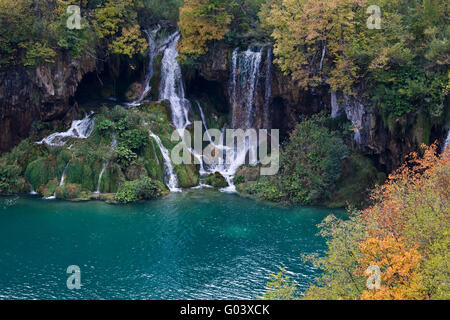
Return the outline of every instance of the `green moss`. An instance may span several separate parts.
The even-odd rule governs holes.
[[[335,191],[332,195],[329,202],[325,203],[328,207],[336,208],[349,206],[348,205],[359,208],[364,207],[367,203],[369,199],[371,189],[377,184],[382,184],[386,177],[384,173],[378,172],[372,163],[371,160],[358,153],[353,153],[344,161],[342,174],[336,185]]]
[[[91,163],[82,159],[74,159],[69,162],[66,173],[66,183],[80,184],[83,188],[91,191],[95,191],[97,186],[98,176],[100,172],[101,168],[101,163]]]
[[[113,163],[109,165],[107,169],[105,171],[100,184],[100,191],[103,193],[116,193],[118,189],[118,187],[126,181],[125,177],[119,165]]]
[[[55,193],[57,198],[60,199],[66,199],[70,200],[78,198],[82,197],[81,196],[81,185],[77,184],[65,184],[67,185],[57,187]]]
[[[188,188],[193,187],[198,185],[199,183],[200,176],[197,169],[195,165],[191,164],[192,165],[175,166],[175,170],[179,181],[179,186],[182,188]]]
[[[161,76],[161,68],[162,56],[156,56],[153,61],[153,67],[154,73],[152,78],[150,82],[151,89],[150,94],[153,100],[158,100],[159,96],[159,88]]]
[[[40,158],[31,162],[27,167],[25,173],[25,177],[32,185],[37,191],[41,186],[45,184],[51,179],[56,178],[54,170],[50,165],[49,160],[44,158]]]
[[[228,184],[226,180],[220,173],[216,172],[217,173],[211,174],[206,178],[206,182],[207,184],[212,186],[215,188],[223,188],[228,186]]]

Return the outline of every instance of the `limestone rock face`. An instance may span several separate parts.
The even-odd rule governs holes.
[[[422,143],[430,144],[441,137],[444,133],[445,128],[442,119],[437,118],[433,120],[426,117],[424,110],[420,108],[413,112],[400,116],[392,117],[385,123],[377,107],[369,102],[361,98],[363,96],[362,92],[354,96],[342,95],[331,92],[330,102],[331,110],[331,114],[333,118],[343,115],[352,123],[354,134],[354,141],[365,154],[375,159],[379,167],[389,172],[400,166],[405,161],[405,156],[414,151],[419,150]]]
[[[382,118],[380,110],[370,101],[364,100],[365,92],[357,92],[353,96],[331,92],[327,86],[305,89],[300,88],[296,82],[291,79],[289,75],[285,75],[268,57],[267,44],[263,47],[258,79],[255,86],[254,102],[252,112],[252,126],[258,128],[266,127],[280,129],[280,135],[283,140],[303,117],[323,111],[330,113],[334,119],[342,114],[352,123],[354,134],[354,142],[365,154],[375,160],[378,168],[388,171],[395,169],[403,163],[405,156],[411,152],[419,149],[421,142],[429,144],[438,139],[443,139],[446,134],[444,119],[427,119],[421,108],[414,112],[387,120]],[[242,107],[233,109],[233,97],[230,88],[233,77],[233,54],[234,48],[222,43],[217,43],[203,59],[200,74],[205,80],[221,83],[223,92],[227,97],[231,118],[236,118],[240,122],[248,115],[242,114],[233,114],[233,112],[243,113]],[[234,71],[238,80],[242,81],[242,70],[238,67]],[[268,91],[267,83],[270,83],[270,96],[265,95]],[[240,54],[245,49],[239,49]],[[271,126],[263,125],[268,122]]]
[[[97,67],[95,59],[87,55],[83,56],[80,60],[74,60],[70,55],[61,55],[55,58],[55,64],[44,64],[34,69],[26,68],[18,68],[0,72],[0,153],[7,151],[28,136],[32,123],[37,120],[46,121],[56,119],[62,119],[69,122],[74,118],[76,111],[69,101],[74,95],[81,80],[86,73],[94,71]]]

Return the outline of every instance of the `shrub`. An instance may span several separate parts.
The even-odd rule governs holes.
[[[117,158],[118,156],[118,161],[123,167],[127,167],[134,162],[137,158],[137,157],[136,153],[135,153],[129,149],[121,145],[120,145],[116,148]]]
[[[336,132],[330,130],[323,125],[327,118],[318,115],[302,121],[290,135],[290,139],[281,155],[282,172],[281,177],[282,181],[282,185],[286,192],[288,197],[293,203],[306,204],[314,204],[329,197],[335,183],[340,176],[342,168],[342,161],[348,156],[348,148],[343,142]]]
[[[133,151],[138,151],[149,141],[149,137],[148,133],[142,130],[136,129],[131,129],[133,130],[128,130],[123,132],[120,137],[121,143],[121,145]]]
[[[68,185],[61,186],[56,188],[56,197],[62,199],[75,199],[80,197],[81,193],[81,186],[78,184],[66,184]]]
[[[126,203],[135,202],[141,200],[149,200],[158,198],[165,194],[166,190],[163,184],[158,181],[155,181],[148,177],[144,177],[137,180],[132,181],[128,181],[122,184],[117,193],[115,197],[116,201],[122,203]]]
[[[23,179],[20,178],[21,168],[16,165],[7,165],[1,162],[0,163],[0,194],[9,194],[18,192],[22,191],[23,187]]]

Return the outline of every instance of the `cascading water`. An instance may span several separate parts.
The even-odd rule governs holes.
[[[178,58],[177,45],[180,38],[179,32],[177,32],[169,38],[171,39],[164,51],[161,70],[161,81],[159,95],[159,100],[168,100],[170,103],[173,123],[176,129],[185,129],[190,123],[188,118],[189,108],[189,102],[185,97],[184,87],[183,85],[181,69],[177,59]]]
[[[255,93],[260,78],[260,74],[262,55],[262,48],[257,51],[253,51],[250,47],[248,50],[240,53],[238,49],[234,49],[232,57],[232,73],[230,86],[231,86],[230,90],[232,109],[232,128],[248,129],[252,127],[254,115],[253,113],[255,106]]]
[[[69,163],[68,161],[63,171],[60,181],[59,186],[64,186],[65,184],[67,168],[68,168]],[[56,199],[56,191],[52,196],[44,198],[44,199],[49,200]]]
[[[272,81],[272,57],[273,55],[271,46],[269,46],[267,50],[266,65],[265,93],[264,108],[264,128],[268,129],[271,127],[270,118],[270,106],[272,93],[272,89],[271,85]]]
[[[169,151],[164,146],[162,143],[161,139],[156,135],[150,131],[149,134],[150,137],[154,138],[158,145],[161,151],[162,156],[163,156],[165,171],[165,177],[167,186],[171,192],[179,192],[182,190],[178,188],[178,181],[177,176],[175,172],[170,158]]]
[[[37,195],[37,193],[34,189],[31,183],[30,184],[30,190],[29,194],[32,195]]]
[[[262,54],[262,48],[255,52],[249,48],[246,52],[239,53],[237,48],[233,53],[233,63],[231,85],[231,93],[233,113],[232,127],[246,129],[252,128],[252,116],[255,105],[255,93],[260,77]],[[190,102],[185,98],[185,93],[182,78],[181,68],[178,62],[177,44],[180,38],[179,31],[168,38],[162,61],[159,100],[169,100],[172,114],[172,120],[175,127],[183,138],[182,131],[192,123],[188,119]],[[228,151],[228,160],[220,163],[206,165],[201,155],[191,148],[189,149],[193,156],[199,160],[201,177],[218,171],[225,178],[230,186],[221,191],[235,192],[233,181],[234,176],[239,167],[245,163],[246,156],[250,148],[246,142],[244,149],[230,152],[229,148],[223,145],[223,135],[219,144],[213,142],[210,135],[208,135],[211,144],[217,149],[223,151]],[[166,174],[169,178],[168,188],[172,191],[178,191],[176,175],[173,170],[168,150],[163,146],[159,138],[151,132],[150,134],[157,142],[163,155],[166,169]],[[271,91],[270,84],[271,70],[268,70],[266,75],[268,79],[266,85],[266,98],[269,104]],[[204,113],[199,102],[197,102],[205,129],[208,130]],[[237,117],[240,113],[244,117]]]
[[[94,193],[95,194],[100,194],[100,188],[101,180],[103,175],[106,170],[107,166],[109,165],[109,161],[105,161],[102,166],[102,168],[100,172],[98,180],[97,189]],[[116,137],[113,137],[113,140],[111,145],[110,150],[113,150],[117,145],[117,141]]]
[[[149,52],[148,61],[147,72],[145,78],[145,85],[144,89],[137,100],[126,104],[127,107],[133,107],[141,105],[143,101],[146,97],[151,88],[150,82],[154,74],[154,70],[153,65],[154,59],[157,53],[157,47],[155,39],[156,34],[161,29],[159,25],[157,28],[151,31],[144,30],[145,35],[146,34],[148,42],[148,48]]]
[[[449,129],[448,134],[446,140],[444,143],[443,152],[442,150],[443,154],[445,152],[447,152],[447,151],[450,147],[450,131]]]
[[[54,133],[50,135],[42,140],[35,143],[39,144],[43,144],[44,143],[50,146],[64,146],[67,138],[85,139],[89,137],[93,131],[95,124],[95,120],[91,117],[93,113],[93,112],[87,115],[81,120],[75,120],[73,121],[69,130],[65,132]]]
[[[65,184],[66,174],[69,163],[70,162],[68,162],[65,167],[63,173],[61,177],[59,186],[64,186]]]
[[[223,145],[224,137],[224,131],[220,138],[220,143],[214,142],[211,137],[209,133],[207,133],[210,145],[211,145],[216,149],[224,154],[228,154],[230,156],[228,161],[223,161],[220,163],[204,164],[204,169],[206,174],[210,174],[218,172],[224,177],[228,184],[228,187],[221,189],[221,191],[228,192],[236,192],[233,180],[235,174],[239,167],[245,163],[246,154],[248,150],[248,146],[245,147],[245,150],[241,151],[237,150],[232,150],[227,146]],[[206,119],[202,108],[200,102],[196,101],[199,109],[203,124],[205,128],[206,132],[208,132],[208,128],[206,123]],[[206,185],[202,186],[210,187]]]
[[[183,84],[181,68],[177,59],[178,58],[177,45],[180,38],[179,32],[177,32],[172,35],[168,39],[162,60],[161,73],[161,80],[159,96],[160,100],[169,100],[171,109],[173,125],[178,129],[181,137],[184,138],[183,132],[191,123],[188,119],[190,102],[185,97],[184,85]],[[197,158],[200,164],[200,175],[206,174],[205,173],[203,166],[202,156],[198,154],[191,148],[189,149],[193,156]]]

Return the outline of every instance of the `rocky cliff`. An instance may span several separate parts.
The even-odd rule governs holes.
[[[391,171],[403,163],[405,156],[411,152],[419,149],[421,143],[429,144],[446,136],[445,122],[449,112],[448,107],[443,110],[442,115],[433,118],[427,117],[421,106],[416,111],[401,116],[384,119],[376,105],[363,98],[364,92],[351,96],[330,92],[329,87],[321,87],[303,90],[287,75],[283,74],[276,64],[271,63],[267,44],[263,47],[259,77],[257,81],[253,114],[254,120],[253,124],[257,127],[263,127],[266,112],[270,120],[270,127],[280,129],[281,137],[286,137],[303,116],[325,111],[331,114],[335,118],[343,114],[351,123],[354,134],[354,144],[362,150],[364,154],[374,159],[378,168],[387,171]],[[230,87],[233,75],[233,47],[221,43],[215,45],[202,60],[199,75],[202,80],[211,81],[221,84],[223,93],[227,96],[229,106],[233,105]],[[270,81],[270,95],[268,99],[269,108],[265,107],[265,99],[267,99],[267,81]],[[229,112],[243,112],[234,110],[230,107]],[[242,72],[238,66],[236,73]]]
[[[0,153],[11,149],[15,145],[28,136],[33,123],[38,120],[45,121],[59,119],[69,122],[74,118],[76,111],[76,105],[71,104],[70,98],[73,97],[81,80],[86,73],[96,70],[97,66],[96,60],[89,55],[85,55],[80,59],[76,60],[68,55],[60,54],[53,64],[44,64],[36,68],[21,68],[0,72]]]

